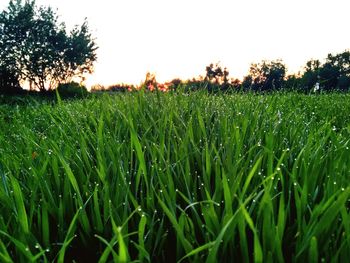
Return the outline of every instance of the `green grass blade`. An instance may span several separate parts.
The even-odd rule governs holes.
[[[11,177],[10,179],[12,184],[16,208],[18,215],[18,222],[22,229],[22,230],[26,235],[29,234],[29,229],[27,213],[26,211],[22,192],[18,182],[14,177]]]

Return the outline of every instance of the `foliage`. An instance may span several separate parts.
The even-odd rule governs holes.
[[[310,60],[306,63],[305,70],[305,71],[302,77],[302,84],[306,90],[311,90],[319,80],[319,73],[321,65],[321,62],[318,60]]]
[[[136,90],[136,87],[134,85],[120,84],[116,84],[109,86],[104,90],[106,91],[121,92],[132,91]]]
[[[322,63],[318,60],[312,60],[308,61],[305,67],[305,72],[301,79],[301,85],[310,90],[318,83],[323,91],[341,90],[344,91],[350,88],[350,51],[345,51],[336,55],[328,54],[328,55],[324,63]]]
[[[154,73],[148,72],[147,71],[145,78],[144,84],[142,84],[146,87],[151,87],[151,86],[153,87],[157,85],[156,75]]]
[[[50,7],[36,7],[35,1],[26,0],[24,3],[20,0],[15,1],[11,0],[7,9],[0,13],[0,56],[1,66],[6,68],[17,76],[19,80],[28,81],[31,87],[42,91],[48,89],[52,89],[58,86],[59,83],[71,81],[73,77],[82,77],[87,73],[91,73],[93,69],[93,64],[96,59],[96,45],[88,29],[86,20],[81,26],[77,26],[67,35],[64,23],[58,23],[58,17]]]
[[[181,78],[176,78],[172,80],[171,80],[169,84],[170,84],[171,91],[172,90],[174,90],[175,91],[182,87],[184,83],[183,80],[179,79]]]
[[[210,65],[206,67],[206,75],[204,79],[207,83],[207,88],[209,92],[216,92],[220,90],[224,91],[228,89],[229,87],[229,80],[228,75],[229,77],[229,72],[226,67],[224,68],[218,63],[214,64],[210,64]]]
[[[286,74],[286,67],[281,60],[271,61],[265,61],[265,60],[260,63],[254,63],[250,65],[249,75],[244,78],[243,83],[243,87],[248,88],[255,91],[280,90],[283,86]]]
[[[83,86],[75,82],[71,82],[71,83],[60,84],[57,89],[58,92],[61,97],[84,97],[88,95],[88,92],[85,86]]]
[[[185,262],[230,262],[234,259],[240,262],[346,262],[350,256],[349,170],[350,156],[350,100],[348,94],[301,95],[292,93],[263,96],[254,94],[210,95],[205,91],[191,94],[139,92],[111,95],[55,104],[32,100],[26,105],[0,105],[0,262],[123,262],[127,261],[152,262],[178,261]]]
[[[19,83],[18,78],[15,74],[4,67],[0,67],[0,93],[3,94],[18,94],[22,92],[22,90]]]
[[[210,64],[210,65],[206,67],[206,75],[205,80],[210,81],[208,82],[213,82],[217,84],[227,84],[228,82],[228,78],[229,72],[226,67],[223,70],[219,63],[214,64]]]

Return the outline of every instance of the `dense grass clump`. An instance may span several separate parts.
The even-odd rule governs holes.
[[[346,262],[350,257],[350,96],[342,94],[311,96],[292,94],[254,95],[209,95],[204,93],[182,94],[145,94],[141,92],[104,96],[73,101],[60,101],[56,104],[37,101],[26,104],[0,104],[0,262],[72,262],[125,262],[129,261],[148,262],[181,261],[231,262],[234,258],[240,262]]]

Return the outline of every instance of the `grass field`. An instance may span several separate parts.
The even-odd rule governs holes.
[[[143,92],[114,95],[107,95],[72,101],[44,102],[33,100],[0,105],[0,262],[147,262],[231,262],[235,260],[241,262],[348,262],[350,254],[350,95],[340,94],[318,95],[279,94],[261,95],[248,94],[222,95],[209,95],[201,92],[189,94],[153,94]]]

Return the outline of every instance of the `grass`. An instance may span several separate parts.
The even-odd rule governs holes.
[[[145,94],[141,92],[98,97],[72,101],[60,101],[56,104],[34,100],[29,103],[0,104],[0,262],[130,262],[162,262],[166,261],[191,262],[231,262],[233,258],[243,262],[346,262],[350,256],[350,96],[343,94],[314,95],[283,94],[261,95],[209,95],[201,92],[190,94]]]

